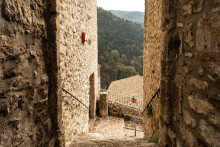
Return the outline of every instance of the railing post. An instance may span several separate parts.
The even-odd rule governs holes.
[[[107,117],[108,115],[108,100],[107,96],[108,98],[107,92],[100,92],[100,96],[99,107],[99,112],[102,117]]]
[[[137,127],[135,122],[135,138],[136,136],[136,127]]]

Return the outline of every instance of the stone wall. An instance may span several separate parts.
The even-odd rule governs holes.
[[[160,106],[158,107],[160,110],[160,124],[159,128],[160,132],[160,139],[159,141],[161,146],[171,145],[176,146],[213,146],[215,147],[220,146],[220,116],[219,112],[220,102],[220,93],[219,89],[220,79],[220,40],[219,36],[220,30],[220,0],[211,0],[207,1],[203,0],[184,0],[180,1],[174,0],[162,1],[162,21],[160,30],[162,31],[162,36],[161,49],[162,53],[161,62],[161,91]],[[155,7],[148,7],[146,17],[150,17],[148,12],[155,11]],[[150,26],[146,26],[149,30],[156,25],[152,23]],[[149,85],[145,81],[144,85]]]
[[[124,105],[118,103],[112,102],[108,102],[108,110],[109,115],[115,116],[119,116],[126,117],[126,115],[136,116],[138,117],[129,117],[129,119],[133,120],[131,121],[142,122],[142,118],[141,120],[142,115],[141,112],[142,114],[142,109],[135,108]]]
[[[143,100],[144,104],[144,108],[148,104],[150,100],[160,86],[161,74],[161,51],[162,43],[161,45],[162,39],[161,23],[162,17],[162,0],[146,0],[145,5],[145,12],[146,10],[145,19],[145,28],[144,43],[143,68],[144,92],[144,98]],[[153,111],[153,117],[147,115],[147,110],[143,118],[146,138],[147,137],[148,138],[154,133],[152,132],[158,133],[159,123],[159,99],[155,98],[151,105],[152,105]]]
[[[49,55],[49,41],[53,40],[47,36],[50,36],[46,29],[53,21],[49,22],[47,21],[50,17],[50,10],[46,9],[49,7],[51,8],[50,1],[38,0],[0,0],[0,146],[35,146],[54,145],[50,140],[55,141],[57,125],[57,117],[53,110],[49,108],[50,104],[50,90],[49,86],[51,81],[49,77],[50,73],[50,69],[53,65],[48,66],[49,60],[46,60]]]
[[[0,0],[0,83],[0,146],[62,146],[65,142],[67,146],[73,136],[83,133],[88,132],[89,110],[64,91],[61,89],[64,88],[80,100],[86,105],[91,108],[90,114],[91,118],[95,116],[96,100],[98,96],[99,88],[97,46],[97,11],[96,0],[77,0],[73,1],[67,0],[49,0],[45,1],[37,0]],[[83,44],[81,38],[82,32],[87,33],[87,41]]]
[[[97,58],[98,60],[97,47],[97,11],[96,0],[60,0],[60,11],[59,15],[60,31],[60,60],[61,82],[62,87],[70,92],[87,106],[89,107],[90,102],[95,100],[98,96],[99,89],[98,82],[98,65]],[[62,115],[63,121],[62,128],[64,131],[66,141],[68,145],[68,143],[74,135],[82,134],[88,132],[89,110],[64,91],[62,91]],[[81,37],[83,32],[85,32],[87,36],[87,41],[83,44]],[[89,80],[92,74],[94,74],[93,80]],[[91,96],[94,95],[94,100],[90,100]],[[95,85],[91,86],[90,81]],[[90,88],[95,90],[91,92]],[[93,106],[93,110],[95,110],[95,106]],[[93,104],[96,105],[95,101]]]

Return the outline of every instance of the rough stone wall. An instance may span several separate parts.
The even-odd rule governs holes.
[[[161,51],[162,43],[161,45],[162,39],[161,23],[162,17],[162,0],[146,0],[145,3],[145,25],[144,46],[143,65],[144,96],[143,100],[145,108],[146,106],[152,97],[160,86],[161,74]],[[148,138],[154,133],[152,132],[158,133],[159,123],[159,99],[155,98],[152,103],[153,112],[153,116],[150,116],[146,115],[148,111],[144,111],[146,112],[143,118],[146,138],[147,137]]]
[[[55,117],[50,114],[55,114],[49,110],[49,87],[48,69],[46,58],[48,55],[48,34],[46,29],[48,24],[45,18],[49,18],[49,12],[47,8],[49,5],[48,1],[40,0],[0,0],[0,146],[42,146],[46,145],[56,136]]]
[[[162,51],[162,67],[161,96],[160,107],[161,111],[160,124],[160,145],[165,146],[168,144],[175,146],[211,146],[216,147],[220,146],[220,114],[219,110],[220,106],[220,92],[219,88],[220,82],[220,19],[220,0],[183,0],[181,1],[173,0],[163,1],[163,10],[162,14],[163,18],[162,25],[163,36]]]
[[[61,86],[67,90],[89,107],[90,95],[90,77],[93,73],[94,75],[95,90],[94,94],[96,99],[98,96],[98,65],[97,58],[98,60],[97,47],[97,7],[96,0],[60,0],[60,12],[59,16],[60,26],[60,56]],[[89,110],[69,95],[66,92],[62,91],[62,115],[63,121],[62,128],[64,131],[67,144],[73,136],[79,134],[83,133],[88,132]],[[87,40],[84,44],[81,38],[83,32],[85,32],[87,36]]]
[[[122,104],[112,102],[108,102],[108,108],[109,114],[111,114],[113,116],[123,116],[123,114],[126,118],[126,115],[136,116],[138,117],[131,117],[131,120],[138,122],[142,122],[141,118],[142,116],[142,109],[133,108],[125,105],[120,105]]]

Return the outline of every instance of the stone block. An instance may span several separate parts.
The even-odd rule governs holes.
[[[211,54],[208,53],[204,54],[199,54],[198,57],[200,60],[208,61],[213,62],[220,62],[220,55],[216,54]]]
[[[220,78],[220,65],[219,65],[215,63],[211,63],[209,66],[209,71],[212,76],[213,76],[216,81],[218,81]]]
[[[42,126],[45,133],[46,134],[48,134],[51,130],[51,124],[52,126],[51,121],[49,118],[48,120],[44,122],[43,126]]]
[[[182,136],[182,139],[187,142],[186,143],[185,145],[191,147],[193,147],[197,145],[197,142],[195,137],[194,136],[192,132],[191,133],[183,123],[182,125],[181,123],[180,128],[179,130]]]
[[[201,135],[208,144],[208,146],[211,146],[216,147],[220,146],[220,141],[219,143],[220,137],[220,132],[219,132],[210,125],[209,124],[209,123],[202,119],[200,122],[199,127],[200,130],[199,131]]]
[[[220,0],[214,0],[214,4],[220,4]]]
[[[22,1],[14,0],[4,0],[3,3],[3,16],[4,16],[6,20],[10,21],[14,21],[19,22],[23,24],[30,25],[30,24],[32,20],[30,6],[27,5],[27,4],[20,2]]]
[[[183,6],[183,14],[185,15],[189,15],[193,13],[197,13],[202,11],[203,7],[203,0],[190,0],[184,5]]]
[[[34,104],[34,110],[38,112],[40,112],[44,110],[46,110],[44,109],[48,107],[48,100],[46,100],[48,99],[44,100]]]
[[[183,109],[183,117],[186,124],[191,126],[191,127],[195,128],[197,124],[196,121],[187,110]]]
[[[6,116],[9,112],[10,111],[8,101],[5,99],[0,99],[0,111],[2,115]]]
[[[175,133],[170,129],[168,129],[168,135],[170,139],[171,140],[173,145],[176,145],[176,137],[177,137]]]
[[[186,35],[185,40],[186,44],[187,44],[191,47],[195,46],[194,45],[194,40],[192,31],[193,25],[193,23],[188,23],[186,26]]]
[[[211,105],[208,101],[204,100],[198,98],[198,94],[196,97],[196,98],[191,95],[189,95],[187,99],[188,99],[188,102],[190,106],[190,108],[194,110],[195,112],[200,113],[206,115],[213,113],[214,113],[214,109],[215,110],[213,106],[214,105]]]
[[[183,14],[186,15],[192,14],[192,11],[193,1],[189,1],[187,4],[183,5]]]
[[[204,72],[203,68],[201,67],[203,66],[199,66],[198,71],[199,75],[202,76]]]
[[[193,85],[197,88],[203,90],[207,90],[209,86],[207,82],[205,81],[200,80],[196,78],[191,78],[189,82],[190,85]]]
[[[185,52],[184,55],[187,57],[191,57],[189,58],[193,57],[193,54],[189,52]]]
[[[205,15],[199,20],[197,24],[196,39],[196,44],[197,50],[201,52],[214,53],[220,53],[220,45],[219,47],[220,41],[219,35],[220,23],[220,18],[219,20],[220,11],[216,11]],[[202,56],[203,59],[209,59],[214,58],[214,60],[220,61],[220,57],[213,54],[213,56],[207,54]]]
[[[194,0],[193,2],[193,6],[192,7],[193,13],[197,13],[202,11],[203,7],[204,0]]]
[[[41,128],[37,130],[36,136],[36,140],[37,140],[39,144],[42,142],[44,134],[43,133],[42,129]]]

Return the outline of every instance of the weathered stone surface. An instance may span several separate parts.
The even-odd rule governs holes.
[[[192,31],[193,23],[188,23],[186,26],[186,33],[187,33],[185,38],[185,42],[191,47],[195,46],[194,45],[194,41]]]
[[[215,5],[216,4],[219,4],[220,2],[220,0],[214,0]]]
[[[124,105],[118,104],[120,103],[116,103],[109,101],[108,102],[108,106],[110,109],[109,108],[109,113],[114,116],[122,116],[126,117],[126,115],[136,116],[135,118],[131,117],[130,119],[133,121],[140,122],[142,122],[142,118],[141,120],[142,115],[141,114],[143,110],[142,109],[134,108],[136,107],[131,107]]]
[[[198,72],[200,76],[202,76],[204,72],[203,68],[200,66],[199,65]]]
[[[186,57],[191,57],[189,58],[193,57],[193,54],[189,52],[187,52],[184,54]]]
[[[189,82],[191,84],[189,85],[194,85],[196,88],[205,90],[208,89],[208,83],[205,81],[200,80],[195,78],[191,78]]]
[[[209,71],[213,74],[211,75],[215,77],[215,80],[219,80],[220,78],[220,65],[219,65],[215,63],[211,63],[209,66]]]
[[[201,12],[203,8],[203,6],[204,0],[194,0],[193,3],[193,12],[196,13]]]
[[[144,95],[143,106],[145,107],[159,87],[160,85],[160,79],[161,73],[160,69],[161,65],[161,61],[162,33],[161,27],[162,17],[162,0],[158,0],[156,1],[152,0],[148,0],[145,4],[145,29],[144,44],[143,59],[144,57],[143,64],[143,69]],[[145,112],[144,118],[145,116],[144,120],[146,125],[144,125],[146,130],[145,135],[150,138],[150,134],[153,134],[153,130],[154,131],[159,133],[158,128],[159,130],[159,100],[155,99],[153,104],[152,105],[153,112],[154,118],[149,118]]]
[[[214,112],[214,108],[208,101],[200,99],[197,97],[196,98],[191,95],[189,97],[188,95],[188,100],[190,107],[191,108],[197,112],[197,113],[201,113],[205,115],[209,115],[207,114],[212,113]]]
[[[212,146],[216,147],[220,146],[220,141],[219,143],[220,137],[220,132],[217,131],[208,124],[205,120],[201,120],[199,126],[201,136],[203,136],[203,137],[206,141],[207,142],[208,142],[210,146]]]
[[[219,23],[220,25],[220,18],[219,20],[220,11],[216,11],[218,12],[212,12],[208,14],[203,16],[198,22],[197,26],[198,28],[196,32],[196,42],[197,50],[201,52],[218,53],[220,53],[220,45],[219,47],[220,41],[219,32],[220,28]]]
[[[181,124],[180,126],[180,130],[179,130],[181,134],[184,141],[186,141],[186,145],[190,146],[191,147],[198,145],[197,144],[197,142],[194,136],[193,135],[187,128],[184,124]]]
[[[107,117],[108,115],[108,104],[107,93],[102,92],[100,93],[99,108],[99,112],[102,117]]]
[[[160,81],[161,94],[160,103],[160,142],[159,140],[161,146],[220,146],[212,143],[216,143],[216,137],[212,141],[211,136],[207,137],[210,134],[215,134],[215,132],[219,132],[219,124],[220,120],[219,111],[219,100],[220,96],[219,85],[219,64],[220,58],[219,51],[219,25],[220,16],[219,7],[219,0],[208,1],[198,0],[172,1],[174,0],[163,1],[162,8],[157,5],[151,6],[151,1],[146,0],[146,22],[145,26],[146,30],[145,37],[145,48],[146,48],[144,60],[144,67],[146,71],[152,67],[156,68],[157,66],[153,63],[155,54],[159,55],[158,51],[156,47],[160,46],[162,51],[161,64],[161,72],[160,80],[149,72],[145,72],[143,77],[148,77],[149,80],[144,80],[144,87],[145,96],[156,84],[151,83],[152,80],[155,83],[155,80]],[[200,126],[200,120],[206,120],[207,126],[211,127],[208,131],[204,131],[202,137],[199,130]],[[150,41],[155,39],[159,40],[154,32],[159,32],[157,29],[161,30],[161,41],[156,42],[152,45]],[[161,14],[154,16],[155,8],[162,9]],[[179,41],[170,41],[178,35],[175,34],[184,34],[179,39]],[[155,24],[159,21],[162,20],[161,28],[155,28]],[[181,87],[181,96],[177,91],[177,87]],[[178,108],[182,108],[183,112],[182,114],[178,112]],[[157,123],[156,116],[153,116],[152,120]],[[172,47],[176,48],[174,55],[172,53]],[[178,58],[174,58],[178,52],[184,54],[178,54]],[[182,97],[182,102],[178,103],[179,98]],[[155,17],[162,15],[162,18]],[[146,38],[152,34],[154,36]],[[144,124],[150,126],[148,122]],[[176,139],[174,136],[173,131],[176,135]],[[150,22],[156,22],[151,24]],[[182,24],[178,22],[184,22]]]
[[[168,135],[170,138],[173,144],[176,144],[176,134],[170,129],[168,129]]]
[[[192,13],[192,11],[193,1],[189,1],[187,4],[183,5],[183,12],[184,10],[183,14],[185,15],[188,15]]]
[[[190,0],[184,5],[183,6],[183,14],[185,15],[189,15],[193,13],[196,13],[201,12],[202,8],[203,10],[203,0]]]
[[[190,68],[186,65],[184,65],[183,68],[184,73],[188,74],[190,72]]]
[[[60,27],[59,41],[60,51],[60,58],[61,86],[70,92],[87,106],[91,108],[90,111],[76,100],[69,95],[64,91],[62,91],[62,116],[63,122],[62,126],[64,133],[65,131],[64,137],[67,142],[71,141],[73,135],[77,135],[88,132],[88,127],[89,115],[94,118],[95,112],[96,98],[97,100],[99,95],[99,91],[98,64],[97,36],[97,9],[96,0],[75,0],[73,1],[63,0],[59,2],[60,8],[57,22]],[[85,32],[87,36],[87,40],[91,39],[92,43],[87,42],[83,43],[81,37],[83,32]],[[51,12],[58,8],[52,6]],[[93,116],[90,114],[94,114]]]
[[[33,18],[31,16],[31,10],[30,5],[19,0],[13,1],[15,0],[4,0],[3,3],[3,15],[7,20],[11,21],[15,21],[26,25],[30,24]]]
[[[189,112],[184,109],[183,112],[183,117],[186,124],[191,126],[191,127],[195,128],[197,124],[195,119],[191,116]]]
[[[49,128],[46,133],[41,133],[41,136],[38,141],[36,137],[40,126],[44,124],[48,119],[47,124],[51,123],[49,111],[48,100],[48,74],[47,63],[44,58],[47,54],[47,33],[46,27],[47,21],[45,20],[47,11],[46,10],[46,1],[40,0],[35,1],[25,0],[26,1],[18,0],[2,0],[0,3],[0,46],[0,109],[0,129],[2,134],[0,138],[0,146],[34,146],[37,144],[43,147],[51,136],[47,134],[53,134]]]
[[[220,55],[219,54],[207,53],[200,53],[202,54],[198,54],[198,58],[201,60],[206,61],[219,62],[220,62]]]

